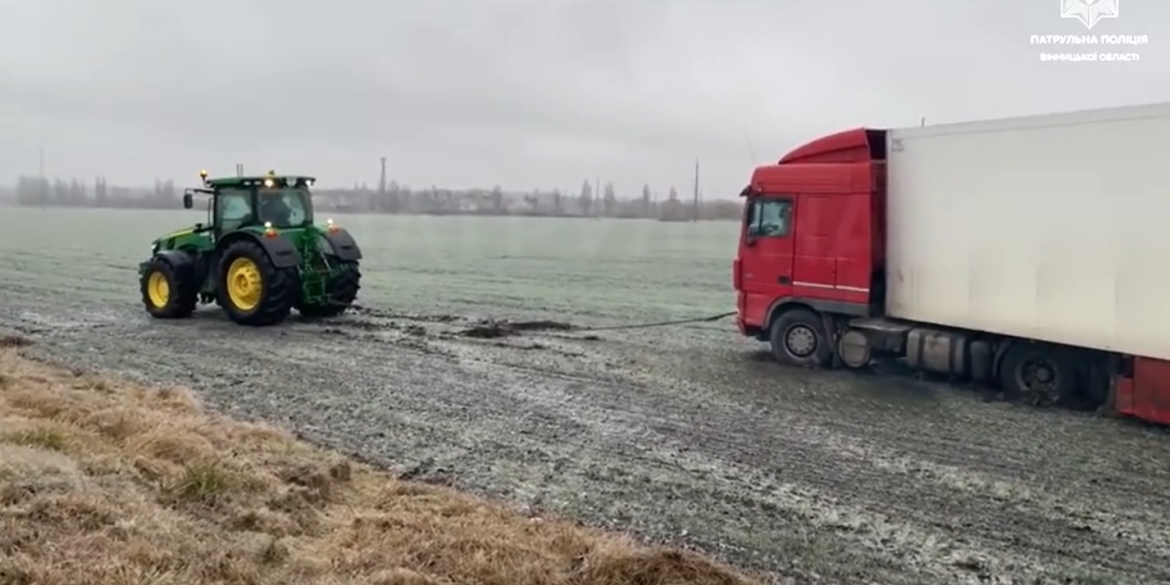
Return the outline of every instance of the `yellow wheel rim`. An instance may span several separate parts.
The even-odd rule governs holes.
[[[149,299],[152,305],[157,308],[163,308],[168,304],[170,295],[170,288],[169,283],[165,275],[162,272],[156,271],[149,275],[147,285],[147,291]]]
[[[245,257],[241,257],[234,260],[229,266],[227,271],[226,282],[228,297],[234,306],[241,311],[250,311],[256,308],[260,303],[262,292],[262,278],[258,267],[253,261]]]

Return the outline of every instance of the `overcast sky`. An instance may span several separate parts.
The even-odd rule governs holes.
[[[1168,100],[1170,90],[1170,4],[1162,0],[1123,0],[1119,17],[1096,24],[1093,34],[1148,34],[1149,45],[1119,49],[1140,52],[1140,63],[1041,63],[1030,34],[1087,34],[1084,24],[1060,17],[1061,0],[817,0],[316,0],[205,0],[193,2],[146,0],[0,0],[0,182],[38,170],[38,143],[43,143],[48,173],[89,179],[101,173],[115,184],[149,184],[155,176],[191,183],[200,167],[229,176],[240,161],[249,169],[312,173],[328,184],[377,183],[379,157],[386,156],[391,177],[414,186],[560,187],[575,192],[585,177],[613,181],[621,195],[634,195],[645,181],[664,192],[672,183],[688,193],[695,157],[701,158],[706,196],[734,195],[746,181],[752,165],[777,159],[790,148],[824,133],[859,125],[900,126],[939,122]]]

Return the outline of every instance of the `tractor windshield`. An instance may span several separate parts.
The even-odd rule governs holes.
[[[274,227],[281,228],[299,227],[311,223],[313,218],[310,194],[306,188],[302,187],[261,188],[258,193],[259,217],[261,223],[270,222]]]

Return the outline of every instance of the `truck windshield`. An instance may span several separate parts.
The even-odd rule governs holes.
[[[748,220],[748,234],[759,237],[785,237],[790,231],[792,204],[791,200],[784,198],[759,197],[750,203]]]
[[[300,187],[279,187],[275,188],[263,188],[258,191],[259,217],[261,223],[271,223],[274,227],[281,228],[299,227],[312,222],[312,210],[310,194],[306,188]]]

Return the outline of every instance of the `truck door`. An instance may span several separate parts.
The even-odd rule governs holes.
[[[796,200],[795,196],[761,195],[754,198],[749,206],[745,219],[744,239],[740,254],[740,263],[744,316],[748,322],[762,323],[768,309],[774,300],[792,294],[795,219],[796,213]]]

